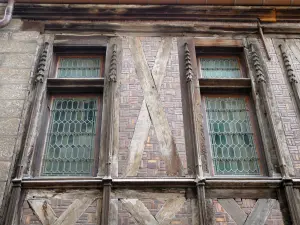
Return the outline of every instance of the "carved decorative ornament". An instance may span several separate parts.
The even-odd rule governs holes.
[[[251,56],[253,65],[255,69],[256,77],[256,81],[257,83],[261,83],[266,82],[262,66],[261,67],[260,59],[253,46],[251,44]]]
[[[284,64],[287,74],[288,78],[290,83],[298,83],[298,82],[295,75],[290,62],[289,57],[287,53],[287,50],[285,46],[280,44],[279,47],[281,51],[283,59]]]
[[[112,49],[112,55],[110,63],[109,74],[108,78],[109,82],[116,82],[117,80],[117,47],[115,43],[112,47],[113,51]]]
[[[188,46],[187,42],[186,44],[185,42],[184,49],[184,58],[185,62],[186,78],[187,82],[193,81],[192,80],[193,76],[194,76],[192,68],[190,52]]]
[[[47,58],[49,43],[47,42],[45,42],[44,48],[39,60],[38,67],[35,80],[36,83],[43,83],[45,74],[45,69]]]

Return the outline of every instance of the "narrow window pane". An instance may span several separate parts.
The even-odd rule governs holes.
[[[95,142],[96,128],[97,121],[96,120],[98,112],[97,109],[98,107],[97,98],[56,98],[53,102],[51,113],[51,117],[47,136],[47,140],[43,166],[42,175],[47,176],[76,176],[91,175],[92,168],[94,161]]]
[[[81,57],[83,58],[77,57],[61,57],[59,58],[57,76],[59,78],[95,78],[100,77],[100,58],[90,57]]]
[[[238,60],[237,58],[212,58],[200,57],[201,71],[202,77],[205,78],[241,78],[241,73]]]
[[[210,140],[215,173],[218,175],[259,175],[259,170],[258,159],[254,142],[254,135],[251,126],[249,113],[246,106],[245,98],[240,97],[230,97],[224,98],[206,97],[206,109],[208,121]]]

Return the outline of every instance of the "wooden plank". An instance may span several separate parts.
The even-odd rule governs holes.
[[[158,221],[159,225],[169,225],[171,221],[176,215],[176,213],[180,211],[184,204],[186,200],[185,197],[180,197],[178,198],[174,198],[168,199],[161,209],[159,211],[155,216],[156,220]]]
[[[244,225],[264,225],[273,207],[273,206],[276,202],[276,200],[272,199],[259,199],[256,203],[253,210],[250,215],[249,215],[247,220]]]
[[[182,163],[178,154],[177,150],[168,121],[161,103],[159,94],[155,84],[154,79],[149,69],[139,38],[133,37],[129,37],[130,48],[133,59],[135,63],[137,75],[139,79],[141,85],[143,89],[146,103],[156,134],[160,147],[161,154],[164,161],[165,161],[167,173],[170,176],[183,175],[183,168]]]
[[[243,225],[247,218],[247,214],[243,211],[234,199],[218,199],[218,201],[221,205],[231,217],[236,223],[238,225]]]
[[[56,221],[53,225],[68,225],[75,224],[77,221],[86,210],[96,199],[96,197],[92,198],[89,196],[90,197],[85,197],[81,199],[76,199],[61,215]]]
[[[127,199],[132,198],[136,199],[149,198],[161,199],[166,200],[169,198],[177,198],[184,197],[186,193],[184,189],[178,189],[174,190],[170,189],[145,189],[138,191],[139,190],[120,189],[116,189],[112,194],[112,198],[122,198]]]
[[[156,220],[151,214],[150,212],[140,200],[136,199],[123,199],[119,200],[121,201],[124,207],[135,219],[139,225],[159,225],[159,224]]]
[[[192,225],[199,225],[199,210],[197,200],[198,199],[192,198],[190,201],[192,212]]]
[[[118,225],[118,199],[111,199],[110,203],[109,218],[109,225]]]
[[[206,38],[197,38],[193,41],[195,41],[195,45],[198,47],[210,47],[214,46],[225,47],[242,47],[243,45],[243,43],[241,39],[236,39],[238,40],[232,39],[224,39],[216,38],[218,39]]]
[[[253,198],[276,198],[277,194],[275,189],[264,188],[262,189],[243,189],[237,188],[227,189],[220,189],[222,190],[221,192],[219,188],[217,189],[206,189],[206,197],[209,198],[249,198],[249,196],[253,196]]]
[[[54,224],[57,219],[57,217],[51,206],[48,203],[46,199],[37,199],[35,200],[28,200],[28,203],[43,225],[45,225]]]
[[[147,139],[151,124],[151,120],[148,112],[145,99],[143,99],[142,106],[135,126],[135,130],[131,142],[128,152],[129,152],[128,161],[126,172],[125,176],[137,176],[138,170],[141,163],[142,155],[144,149],[145,143]],[[162,82],[165,76],[167,64],[168,62],[172,46],[172,38],[166,38],[162,40],[159,48],[152,71],[152,75],[156,86],[159,93],[161,86]]]

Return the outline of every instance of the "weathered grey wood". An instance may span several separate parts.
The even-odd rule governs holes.
[[[277,157],[279,161],[282,175],[287,177],[294,176],[295,174],[292,162],[287,145],[286,139],[282,123],[277,112],[275,111],[272,99],[269,93],[268,89],[267,78],[268,80],[267,73],[265,67],[262,62],[262,58],[259,50],[259,46],[257,42],[253,41],[250,45],[250,49],[251,53],[253,68],[255,71],[256,76],[256,80],[259,90],[259,92],[262,98],[266,111],[268,122],[271,128],[272,139],[276,149]]]
[[[255,76],[257,75],[252,71],[252,65],[251,67],[252,62],[251,58],[249,56],[250,54],[248,48],[244,47],[244,51],[243,53],[245,61],[245,65],[247,69],[248,75],[251,78],[252,96],[254,101],[255,107],[256,116],[260,130],[263,147],[267,170],[266,172],[269,176],[274,177],[279,177],[280,176],[279,165],[277,158],[273,156],[272,152],[274,152],[274,144],[273,144],[270,130],[266,117],[266,112],[264,104],[262,104],[262,98],[261,96],[257,94],[258,90],[258,89]],[[244,45],[247,46],[247,39],[244,39]]]
[[[218,199],[218,201],[221,205],[231,217],[236,223],[238,225],[244,225],[245,222],[247,218],[247,214],[243,211],[234,199]]]
[[[180,197],[178,198],[174,198],[168,199],[160,210],[155,216],[156,220],[158,221],[159,225],[166,225],[170,224],[171,220],[175,217],[176,213],[180,211],[184,204],[186,200],[185,197]]]
[[[159,224],[156,220],[151,214],[150,212],[140,200],[136,199],[123,199],[119,200],[121,201],[124,207],[135,219],[139,225],[159,225]]]
[[[110,206],[111,192],[111,180],[106,180],[103,189],[103,195],[102,208],[101,225],[105,225],[109,223]]]
[[[191,200],[190,198],[190,202],[192,211],[192,225],[199,225],[199,210],[198,206],[197,199],[193,198]]]
[[[44,225],[54,224],[57,219],[57,217],[51,206],[48,203],[46,199],[37,199],[35,200],[28,200],[28,203],[34,212],[35,216],[36,214],[37,216],[42,223]]]
[[[255,205],[253,210],[250,215],[249,215],[247,220],[244,225],[264,225],[273,207],[273,206],[276,202],[276,200],[272,199],[258,199],[258,200]]]
[[[221,189],[206,189],[206,197],[209,198],[249,198],[249,196],[252,196],[256,198],[267,198],[265,197],[272,198],[276,198],[276,193],[275,189],[268,189],[270,188],[260,189],[258,190],[254,188],[252,189],[242,189],[239,187],[237,187],[233,189],[222,189],[222,191],[219,190]]]
[[[296,104],[298,108],[298,112],[300,112],[300,92],[299,81],[295,74],[294,73],[291,61],[289,56],[287,47],[285,43],[281,43],[279,46],[280,50],[281,50],[282,58],[286,74],[287,77],[294,95],[293,96],[295,100]],[[294,47],[295,49],[295,45],[291,45]]]
[[[109,225],[118,225],[118,199],[111,199],[110,203],[109,218]]]
[[[112,198],[117,198],[128,199],[132,198],[136,199],[149,198],[161,199],[166,200],[170,198],[179,198],[184,197],[186,193],[184,189],[151,189],[144,189],[139,191],[135,190],[125,189],[116,189],[112,194]]]
[[[160,102],[160,98],[154,82],[154,79],[149,69],[139,38],[134,37],[130,37],[129,40],[131,53],[135,64],[136,68],[137,75],[140,81],[142,88],[144,92],[144,96],[146,103],[158,140],[163,160],[165,161],[167,173],[170,176],[183,175],[183,168],[182,163],[178,154],[175,142],[164,110]]]
[[[85,197],[81,199],[77,199],[68,207],[66,211],[63,212],[61,216],[57,219],[53,225],[72,225],[76,223],[77,221],[86,210],[96,199],[96,197],[92,198],[89,196],[90,197]]]
[[[141,163],[142,156],[144,148],[148,135],[151,125],[151,120],[146,106],[146,102],[147,101],[143,100],[141,109],[135,126],[135,130],[130,144],[128,152],[129,152],[127,167],[125,176],[137,176],[138,170]],[[159,93],[159,91],[166,72],[166,68],[171,50],[172,46],[172,38],[164,38],[161,43],[155,61],[152,71],[152,75],[157,89]]]
[[[289,210],[290,214],[293,224],[300,224],[300,205],[298,201],[297,196],[295,192],[295,190],[292,184],[292,182],[288,181],[287,181],[284,188],[285,193]]]

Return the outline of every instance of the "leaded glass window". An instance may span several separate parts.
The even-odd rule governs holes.
[[[100,77],[101,69],[101,58],[99,57],[81,57],[77,56],[79,57],[59,57],[57,72],[57,78],[96,78]]]
[[[199,57],[200,60],[201,74],[203,78],[241,78],[241,73],[238,58],[233,58],[227,57],[229,58],[219,58]]]
[[[98,98],[94,97],[90,98],[77,97],[75,98],[54,98],[52,105],[51,114],[47,137],[42,173],[45,176],[77,176],[92,175],[92,168],[94,161],[95,143],[95,139],[97,128]]]
[[[250,116],[245,97],[205,97],[207,119],[209,130],[210,143],[212,151],[212,156],[215,174],[218,175],[259,175],[259,169],[258,158],[254,141],[254,134],[250,119]]]

